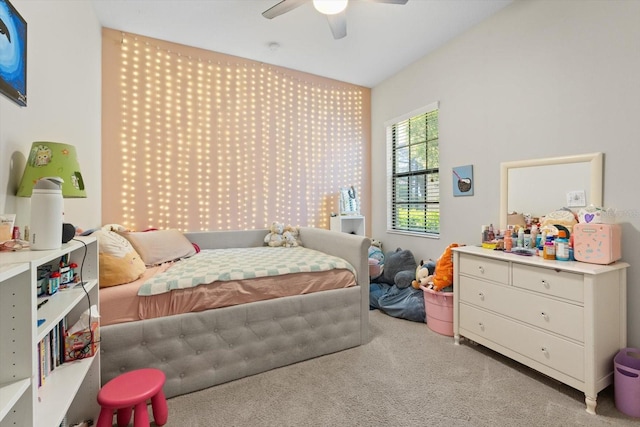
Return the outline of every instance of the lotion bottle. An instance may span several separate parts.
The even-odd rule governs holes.
[[[543,260],[544,259],[551,260],[555,260],[556,256],[555,255],[555,245],[553,240],[553,236],[547,236],[544,246]]]
[[[559,230],[558,237],[555,241],[555,259],[559,261],[570,261],[569,248],[569,241],[566,237],[566,232],[563,230]]]
[[[538,232],[538,228],[536,224],[533,224],[531,228],[531,233],[530,231],[531,237],[531,247],[536,248],[539,246],[539,240],[538,236],[539,236]]]
[[[505,231],[504,241],[505,251],[507,252],[511,252],[513,245],[513,241],[510,233],[507,231],[506,233]]]
[[[517,238],[517,244],[516,246],[520,248],[524,247],[524,228],[522,227],[520,227],[518,231]]]

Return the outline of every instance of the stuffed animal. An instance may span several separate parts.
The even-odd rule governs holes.
[[[381,276],[383,270],[384,262],[384,255],[381,249],[381,242],[377,240],[373,239],[372,240],[368,253],[369,275],[371,280],[376,279]]]
[[[284,224],[274,221],[271,225],[269,233],[265,236],[264,241],[268,246],[275,247],[284,246],[285,240],[283,236],[284,230]]]
[[[300,246],[299,235],[299,227],[294,227],[290,225],[286,225],[282,234],[283,238],[283,246],[288,247],[295,247]]]
[[[426,287],[429,286],[429,282],[432,278],[433,273],[436,265],[434,261],[430,260],[426,263],[421,259],[420,263],[416,269],[416,279],[412,281],[412,286],[416,289],[420,289],[420,286]]]
[[[438,260],[436,264],[434,274],[430,281],[432,284],[431,288],[436,291],[439,291],[452,285],[453,283],[453,267],[452,248],[460,246],[456,243],[452,243],[446,248],[444,252]]]
[[[371,239],[371,246],[373,246],[379,248],[381,251],[382,247],[382,242],[380,240],[376,239]]]
[[[414,281],[417,264],[411,250],[403,250],[397,247],[396,251],[385,254],[385,262],[382,274],[377,280],[379,282],[395,285],[401,289],[411,286],[411,282]]]

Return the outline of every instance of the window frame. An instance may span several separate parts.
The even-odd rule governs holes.
[[[397,125],[422,115],[426,115],[435,111],[439,112],[439,102],[435,102],[388,121],[385,124],[387,156],[387,232],[405,235],[411,235],[423,237],[439,238],[441,230],[440,215],[441,208],[440,205],[441,182],[440,177],[440,157],[438,151],[437,167],[428,168],[425,164],[425,168],[417,171],[410,171],[396,172],[395,168],[397,166],[395,154],[398,150],[393,130]],[[398,220],[396,210],[398,205],[408,204],[408,201],[398,201],[394,189],[394,183],[397,178],[408,177],[428,177],[434,174],[438,177],[437,184],[437,201],[432,201],[428,200],[428,191],[424,197],[424,201],[411,203],[416,204],[420,204],[425,213],[425,220],[429,211],[433,211],[433,205],[437,206],[437,230],[427,228],[427,222],[425,221],[423,229],[410,229],[398,228]],[[427,150],[429,142],[425,135],[424,145]],[[408,143],[406,147],[410,147],[413,145]],[[439,143],[439,134],[437,142]]]

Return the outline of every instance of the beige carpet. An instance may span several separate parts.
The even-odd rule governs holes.
[[[198,392],[169,399],[169,427],[252,426],[539,426],[640,426],[640,419],[630,418],[615,409],[612,386],[599,394],[596,416],[586,414],[583,394],[486,349],[466,342],[458,347],[453,344],[453,339],[434,333],[424,324],[392,318],[376,310],[371,312],[370,323],[371,341],[365,345],[217,386]]]

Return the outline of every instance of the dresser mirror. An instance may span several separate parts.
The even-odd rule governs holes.
[[[506,228],[508,221],[508,213],[515,212],[541,216],[553,211],[566,207],[576,210],[588,205],[602,206],[603,198],[603,153],[592,153],[579,155],[501,162],[500,224],[501,229]]]

